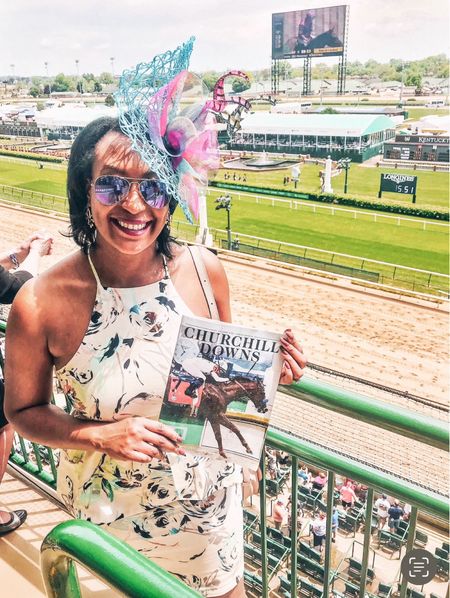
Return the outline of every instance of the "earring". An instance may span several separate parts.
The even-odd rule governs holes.
[[[171,223],[172,217],[173,216],[169,215],[166,220],[165,225],[167,229],[168,234],[170,234],[171,227]]]
[[[88,227],[91,232],[95,231],[95,225],[90,205],[88,205],[86,211],[86,222]]]

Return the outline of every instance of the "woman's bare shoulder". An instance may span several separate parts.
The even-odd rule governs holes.
[[[33,319],[40,320],[41,324],[45,320],[47,315],[58,313],[60,306],[71,305],[73,309],[84,293],[88,293],[90,289],[95,288],[95,281],[86,258],[81,252],[76,252],[64,258],[38,276],[27,281],[20,290],[13,303],[13,310],[16,315],[29,313],[33,313]]]

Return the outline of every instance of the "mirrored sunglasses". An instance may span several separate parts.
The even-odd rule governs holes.
[[[164,183],[156,179],[136,179],[128,178],[116,175],[104,175],[99,177],[94,181],[93,185],[95,196],[97,201],[104,205],[111,206],[125,199],[130,191],[132,183],[138,183],[139,192],[144,201],[151,207],[156,208],[163,208],[168,205],[170,198]]]

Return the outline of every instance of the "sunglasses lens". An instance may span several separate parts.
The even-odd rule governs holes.
[[[147,204],[154,208],[163,208],[169,203],[169,199],[167,191],[165,186],[161,181],[148,179],[141,182],[140,185],[140,191],[144,199]]]
[[[107,175],[105,176],[101,176],[95,180],[95,195],[97,200],[104,205],[113,205],[123,199],[128,193],[130,185],[127,180],[121,177],[112,175]]]

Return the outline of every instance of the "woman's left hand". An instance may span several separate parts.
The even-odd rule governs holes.
[[[294,382],[298,382],[304,373],[304,369],[307,364],[307,360],[300,345],[296,339],[291,329],[285,330],[281,339],[281,354],[283,358],[283,363],[279,383],[284,385],[288,385]]]

